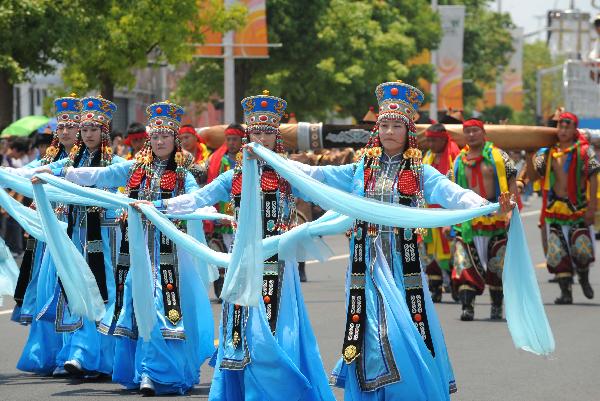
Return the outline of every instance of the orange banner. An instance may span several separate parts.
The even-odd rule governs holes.
[[[248,11],[246,25],[235,32],[234,39],[234,56],[237,58],[266,58],[269,56],[268,52],[267,26],[266,9],[265,0],[241,0],[240,2],[246,5]]]
[[[266,58],[269,56],[268,51],[266,8],[265,0],[239,0],[247,9],[247,17],[244,25],[234,32],[233,45],[234,49],[233,52],[235,58]],[[196,57],[222,57],[224,52],[223,47],[223,34],[210,31],[205,34],[205,41],[203,46],[198,46],[196,52]]]

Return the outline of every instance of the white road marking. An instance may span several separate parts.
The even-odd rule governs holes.
[[[349,257],[351,255],[347,254],[342,254],[344,255],[340,255],[334,256],[328,259],[327,261],[332,261],[336,260],[345,259]],[[309,260],[311,261],[307,261],[306,264],[311,264],[320,263],[320,261],[316,260]]]
[[[11,314],[12,312],[12,310],[2,310],[4,311],[0,311],[0,315],[2,315]]]
[[[529,211],[521,213],[519,214],[523,217],[529,217],[538,215],[542,212],[539,210],[532,210],[534,211]]]

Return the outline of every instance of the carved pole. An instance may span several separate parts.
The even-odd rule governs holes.
[[[307,123],[301,122],[297,124],[282,124],[280,128],[286,148],[293,150],[309,150],[352,147],[356,149],[360,148],[367,142],[372,125],[334,125],[318,123]],[[520,150],[533,151],[543,147],[553,145],[556,141],[556,129],[548,127],[509,125],[486,125],[487,138],[499,147],[505,150]],[[208,146],[215,149],[223,143],[226,125],[219,125],[200,129],[200,133],[207,141]],[[465,141],[462,132],[462,125],[445,125],[447,129],[460,147],[465,146]],[[419,142],[423,147],[424,132],[429,124],[418,124]]]

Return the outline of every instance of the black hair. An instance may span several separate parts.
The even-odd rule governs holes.
[[[441,123],[436,123],[427,128],[428,131],[435,132],[445,132],[446,130],[445,126]]]
[[[20,137],[16,137],[18,138],[14,138],[10,141],[9,148],[13,149],[19,152],[28,152],[30,149],[30,141],[28,138]]]
[[[239,130],[243,132],[244,130],[243,126],[241,124],[235,123],[231,123],[233,124],[228,125],[227,129],[235,129]]]
[[[134,122],[130,124],[127,130],[127,135],[141,132],[146,132],[146,126],[138,122]]]
[[[600,16],[598,16],[594,19],[593,23],[596,28],[600,27]]]
[[[115,132],[111,132],[110,137],[111,141],[115,139],[116,137],[120,137],[123,138],[123,134],[119,131],[113,131]]]
[[[33,147],[37,147],[41,145],[49,145],[51,144],[53,139],[53,135],[49,134],[39,134],[34,137]]]

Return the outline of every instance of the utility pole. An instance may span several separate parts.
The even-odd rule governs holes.
[[[230,124],[235,122],[235,65],[233,44],[234,38],[234,31],[228,31],[223,37],[224,71],[224,124]],[[230,7],[234,1],[232,0],[225,0],[224,3],[226,8]]]
[[[429,118],[436,121],[438,120],[438,86],[434,79],[431,85],[431,92],[432,98],[430,103]],[[437,51],[432,49],[431,54],[431,63],[434,67],[437,76]],[[438,0],[431,0],[431,7],[434,12],[438,11]]]
[[[497,66],[497,73],[495,93],[495,102],[497,106],[503,104],[503,70],[502,66]],[[502,13],[502,0],[497,0],[497,11],[499,14]]]

